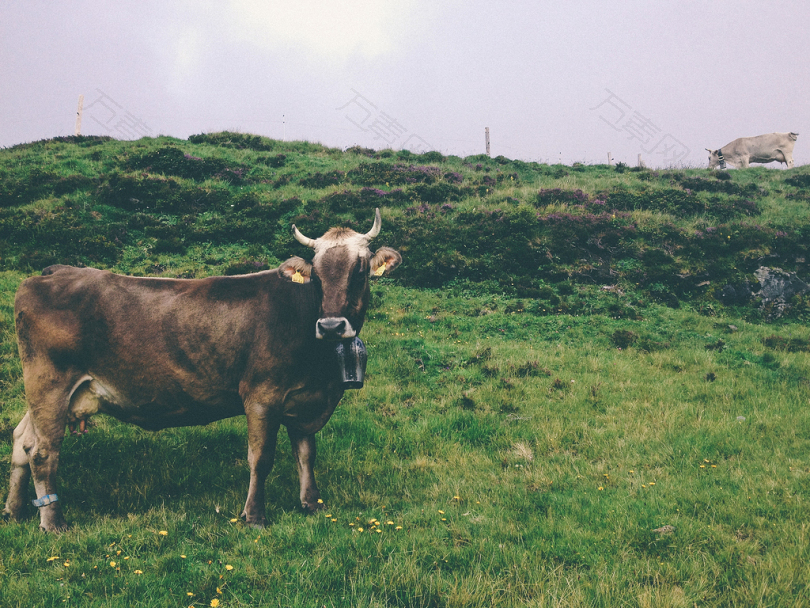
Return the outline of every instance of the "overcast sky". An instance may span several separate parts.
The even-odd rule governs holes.
[[[810,2],[651,0],[516,1],[445,0],[170,0],[133,2],[2,0],[0,9],[0,147],[74,133],[79,94],[85,95],[81,134],[108,134],[121,140],[159,134],[185,138],[193,134],[226,130],[347,147],[430,149],[462,156],[485,152],[485,127],[490,127],[491,154],[532,161],[605,163],[609,151],[616,160],[635,166],[639,153],[650,166],[706,166],[707,147],[717,148],[738,137],[786,131],[800,132],[794,154],[797,164],[810,163]]]

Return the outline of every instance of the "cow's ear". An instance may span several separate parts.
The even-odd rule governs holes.
[[[311,279],[312,265],[299,257],[292,257],[281,264],[278,269],[280,275],[295,283],[304,284],[310,282]]]
[[[389,274],[392,271],[401,263],[402,259],[401,255],[396,250],[386,247],[382,247],[375,252],[371,261],[370,270],[372,276],[381,276]]]

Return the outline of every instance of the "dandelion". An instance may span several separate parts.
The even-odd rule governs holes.
[[[61,558],[58,556],[54,556],[49,558],[45,561],[50,562],[52,562],[57,560]]]
[[[211,600],[210,605],[211,608],[218,608],[220,604],[220,603],[219,599],[215,598]]]
[[[386,524],[388,525],[392,525],[395,523],[392,521],[387,521]]]
[[[193,597],[194,593],[190,592],[187,592],[187,596],[192,597]]]
[[[459,501],[461,500],[460,496],[457,495],[453,497],[453,499]]]
[[[655,484],[655,482],[649,482],[649,484],[647,485],[654,486]]]
[[[63,565],[65,567],[69,567],[70,565],[70,561],[68,560],[69,561],[65,561]]]
[[[323,500],[319,498],[317,501],[318,504],[323,504],[324,502]]]
[[[361,527],[360,527],[357,529],[359,533],[361,533],[365,530]]]
[[[326,514],[325,517],[327,518],[331,518],[334,516],[331,514]]]
[[[143,574],[143,571],[138,569],[134,571],[134,574],[140,575]]]
[[[401,530],[402,528],[402,526],[396,526],[395,530]]]
[[[438,510],[438,513],[442,514],[446,513],[444,511],[440,510]]]
[[[182,559],[186,559],[187,556],[183,554],[182,554],[180,556]]]
[[[159,535],[163,536],[167,536],[168,534],[168,532],[164,530],[160,530],[162,531],[159,531]]]
[[[705,465],[700,465],[700,468],[705,468]]]
[[[109,565],[114,568],[117,565],[115,561],[110,561]]]
[[[335,522],[337,522],[337,520],[338,519],[334,518],[330,521]]]
[[[234,523],[238,522],[238,518],[232,518],[231,520],[230,518],[230,523]]]
[[[603,491],[604,489],[601,485],[598,489],[599,491]]]
[[[235,568],[232,565],[228,564],[225,567],[225,568],[227,571],[231,571]]]

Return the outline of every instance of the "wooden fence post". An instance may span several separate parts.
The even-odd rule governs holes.
[[[607,163],[609,166],[612,165],[612,157],[610,152],[608,152],[607,155]]]
[[[77,136],[81,135],[81,124],[83,108],[83,101],[84,97],[83,94],[80,94],[78,100],[78,105],[76,121],[75,128],[75,135]]]
[[[485,136],[486,152],[487,156],[490,156],[490,138],[489,127],[485,127]]]

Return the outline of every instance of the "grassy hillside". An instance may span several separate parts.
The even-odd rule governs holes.
[[[763,264],[797,272],[806,279],[810,228],[810,170],[668,171],[639,171],[622,166],[553,166],[480,156],[464,158],[361,149],[339,150],[298,142],[281,142],[242,134],[223,133],[190,137],[189,141],[161,138],[125,142],[99,138],[62,138],[0,150],[0,268],[33,272],[57,261],[108,267],[127,273],[192,277],[218,273],[240,273],[271,266],[287,258],[295,247],[288,229],[291,221],[317,235],[336,223],[366,229],[377,206],[383,209],[387,241],[409,259],[396,280],[404,286],[456,288],[528,298],[539,304],[536,312],[592,312],[595,300],[589,286],[618,285],[626,295],[620,306],[638,308],[653,300],[675,306],[685,300],[716,307],[715,294],[726,285],[755,281],[751,272]],[[805,315],[807,307],[800,301],[797,308]]]
[[[384,212],[378,244],[397,247],[405,259],[394,278],[376,281],[363,337],[370,351],[366,388],[348,393],[319,438],[316,472],[328,510],[311,518],[299,513],[294,460],[284,432],[268,487],[268,527],[259,533],[239,521],[248,481],[244,418],[152,434],[99,415],[88,436],[65,438],[58,491],[73,530],[59,536],[40,534],[35,517],[18,524],[0,524],[0,606],[265,606],[399,606],[406,607],[545,606],[802,606],[810,603],[810,335],[805,301],[797,297],[787,317],[766,324],[756,304],[727,307],[714,297],[726,283],[743,283],[759,265],[782,267],[806,279],[809,170],[679,171],[653,172],[603,166],[549,166],[482,157],[460,158],[364,150],[343,151],[225,132],[182,141],[163,138],[126,142],[89,138],[50,140],[0,151],[0,460],[8,467],[13,429],[26,408],[13,328],[13,294],[22,278],[52,262],[85,263],[134,274],[192,277],[263,269],[304,251],[289,235],[290,222],[312,237],[339,223],[368,231],[376,205]],[[5,497],[8,480],[0,469],[0,495]]]

